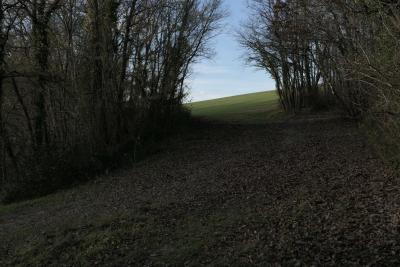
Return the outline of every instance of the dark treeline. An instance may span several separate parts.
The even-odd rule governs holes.
[[[191,65],[197,58],[209,55],[207,42],[215,33],[223,14],[220,0],[0,0],[0,176],[1,198],[9,200],[51,190],[62,184],[71,182],[78,174],[107,164],[108,160],[119,156],[128,150],[133,153],[150,137],[169,127],[182,108],[181,103],[185,96],[185,80],[189,74]]]
[[[399,56],[398,44],[400,40],[400,5],[398,1],[370,0],[351,1],[311,0],[251,0],[251,7],[254,14],[242,31],[241,43],[250,50],[249,60],[268,71],[275,80],[277,89],[281,98],[282,105],[286,110],[297,111],[305,107],[317,104],[327,95],[333,95],[350,115],[357,116],[369,113],[396,113],[396,95],[399,80],[396,76]]]
[[[400,79],[399,75],[400,65],[400,2],[389,0],[285,0],[250,0],[253,15],[244,26],[240,35],[240,41],[249,51],[248,60],[267,71],[274,78],[283,108],[288,111],[296,112],[306,108],[319,107],[323,104],[330,103],[333,98],[348,115],[363,119],[376,140],[384,144],[386,154],[391,160],[399,162],[400,126]]]

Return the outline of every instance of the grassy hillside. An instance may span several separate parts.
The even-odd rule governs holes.
[[[186,105],[191,109],[193,117],[201,117],[210,120],[234,123],[263,123],[272,118],[279,117],[282,113],[279,107],[277,94],[273,91],[271,92],[261,92],[216,99],[191,103]]]

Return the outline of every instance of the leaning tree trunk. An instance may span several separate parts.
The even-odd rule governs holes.
[[[34,119],[36,149],[40,149],[45,144],[49,145],[46,105],[46,76],[48,72],[49,44],[48,35],[48,31],[50,15],[46,11],[46,1],[40,1],[36,6],[32,15],[31,19],[33,30],[34,57],[35,63],[35,67],[37,74],[37,87],[34,94],[34,104],[36,107],[36,113]]]
[[[4,133],[3,110],[3,89],[4,69],[4,65],[5,43],[5,36],[3,32],[4,13],[3,6],[3,0],[0,0],[0,176],[1,180],[0,181],[0,186],[4,182],[5,178],[6,166],[6,159]]]

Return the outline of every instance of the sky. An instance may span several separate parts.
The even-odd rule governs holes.
[[[260,70],[246,64],[244,59],[245,49],[241,47],[236,38],[235,33],[243,21],[245,21],[249,13],[247,6],[247,0],[224,0],[224,8],[228,10],[229,16],[224,19],[222,32],[212,41],[210,45],[215,51],[215,55],[210,59],[204,59],[197,63],[193,67],[193,72],[189,80],[189,92],[188,101],[198,101],[236,95],[275,89],[275,83],[264,70]]]

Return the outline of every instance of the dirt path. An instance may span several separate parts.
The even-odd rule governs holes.
[[[9,207],[0,207],[0,261],[0,265],[41,265],[92,266],[96,264],[114,266],[193,266],[206,265],[213,266],[296,265],[400,265],[400,182],[369,149],[353,123],[337,119],[323,120],[307,120],[256,126],[234,126],[224,125],[204,127],[170,140],[158,154],[127,170],[102,177],[92,183],[42,199]]]

